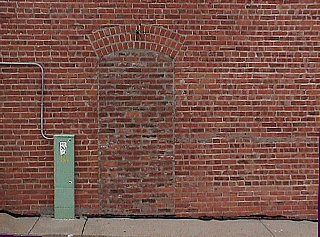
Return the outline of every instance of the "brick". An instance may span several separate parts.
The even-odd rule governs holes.
[[[76,135],[76,167],[77,179],[76,202],[78,214],[154,215],[174,215],[178,217],[232,217],[258,215],[279,216],[295,219],[317,219],[318,125],[319,105],[319,42],[320,38],[319,3],[315,0],[276,1],[269,5],[256,1],[217,2],[212,4],[198,2],[144,3],[134,0],[129,3],[109,2],[100,3],[90,2],[75,4],[72,0],[59,3],[34,2],[0,3],[1,24],[0,51],[1,61],[41,62],[44,66],[46,74],[45,115],[46,134],[72,133]],[[0,209],[20,214],[45,214],[53,208],[53,142],[41,139],[39,129],[40,83],[41,79],[39,70],[32,67],[0,65],[0,181],[5,195],[0,195]]]

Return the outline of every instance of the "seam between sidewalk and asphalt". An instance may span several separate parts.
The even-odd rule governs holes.
[[[259,220],[259,221],[267,230],[272,236],[273,237],[275,237],[274,233],[261,221],[263,220]]]
[[[29,228],[28,234],[30,234],[33,229],[40,219],[40,215],[38,218],[30,229]]]

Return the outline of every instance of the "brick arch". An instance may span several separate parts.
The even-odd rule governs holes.
[[[156,26],[144,25],[126,25],[124,26],[117,26],[98,30],[89,35],[89,39],[98,57],[100,58],[113,52],[115,52],[130,49],[142,49],[164,53],[172,58],[174,58],[177,54],[181,48],[186,38],[182,35],[165,28]]]

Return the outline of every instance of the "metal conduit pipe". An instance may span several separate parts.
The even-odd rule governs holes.
[[[0,62],[0,65],[6,65],[10,66],[11,65],[16,66],[14,65],[31,66],[36,66],[40,68],[41,72],[41,99],[40,118],[40,132],[43,138],[46,139],[54,139],[51,137],[49,137],[45,134],[44,129],[44,93],[45,89],[44,80],[44,68],[40,63],[34,62]]]

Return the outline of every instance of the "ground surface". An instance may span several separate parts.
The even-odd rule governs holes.
[[[7,214],[0,214],[0,234],[30,235],[53,236],[102,236],[117,237],[121,236],[126,237],[151,237],[156,236],[175,237],[179,236],[188,237],[256,237],[312,237],[317,236],[318,223],[309,221],[268,220],[250,220],[246,219],[219,221],[215,220],[205,221],[193,219],[137,219],[115,218],[95,218],[68,220],[58,220],[48,217],[31,217],[15,218]]]

